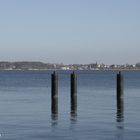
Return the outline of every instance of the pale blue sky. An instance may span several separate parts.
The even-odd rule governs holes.
[[[35,61],[40,61],[54,63],[90,63],[95,62],[111,64],[111,63],[120,64],[133,63],[140,62],[140,0],[0,0],[0,61],[20,61],[24,60]]]

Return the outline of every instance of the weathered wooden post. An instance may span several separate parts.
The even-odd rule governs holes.
[[[124,84],[124,78],[121,72],[119,70],[119,73],[117,75],[117,100],[121,98],[122,100],[123,96]]]
[[[71,72],[71,113],[72,115],[76,115],[77,111],[77,77],[74,71],[72,74]]]
[[[124,77],[120,71],[119,72],[117,75],[117,119],[118,121],[122,121],[123,119],[124,105]]]
[[[51,76],[51,108],[52,114],[58,114],[58,76],[55,71],[54,72]]]

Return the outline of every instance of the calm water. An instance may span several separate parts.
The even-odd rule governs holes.
[[[0,71],[0,135],[1,133],[0,139],[7,140],[76,140],[140,140],[140,118],[139,120],[140,112],[140,71],[124,71],[125,79],[124,106],[124,110],[123,119],[117,118],[116,101],[116,75],[117,71],[77,71],[78,79],[78,103],[77,116],[71,116],[70,111],[70,90],[69,71],[58,71],[59,75],[59,111],[58,118],[54,119],[52,118],[50,108],[51,110],[50,78],[52,71]]]

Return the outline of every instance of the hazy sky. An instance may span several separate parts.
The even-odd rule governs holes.
[[[0,61],[20,61],[24,60],[35,61],[40,61],[54,63],[88,63],[101,62],[109,64],[113,63],[118,64],[133,63],[140,62],[140,0],[0,0]]]

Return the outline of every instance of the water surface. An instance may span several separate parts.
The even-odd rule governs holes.
[[[122,116],[117,115],[116,102],[116,75],[117,71],[76,71],[78,78],[78,101],[77,112],[75,115],[71,115],[70,110],[70,71],[58,71],[59,75],[59,111],[58,116],[52,116],[51,111],[51,88],[50,90],[51,84],[51,75],[52,71],[0,71],[0,131],[1,135],[0,139],[7,140],[50,140],[94,140],[140,140],[140,108],[139,110],[140,102],[140,71],[123,71],[125,78],[124,101],[124,111]]]

